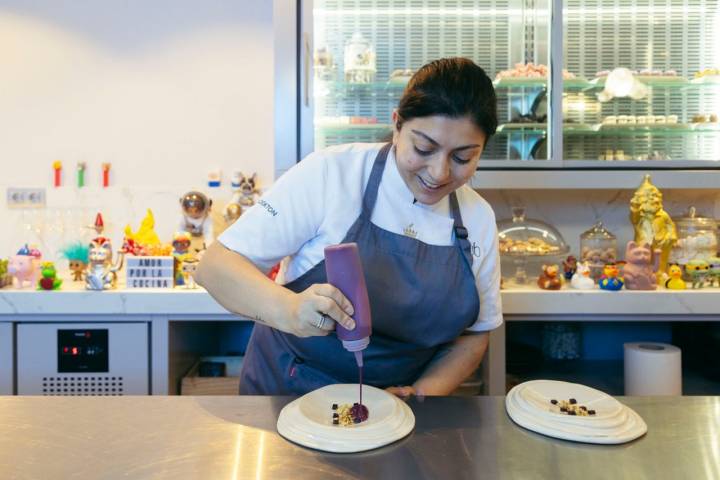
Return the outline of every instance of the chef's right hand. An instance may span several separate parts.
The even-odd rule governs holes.
[[[289,327],[290,333],[300,337],[323,336],[334,330],[336,322],[349,330],[355,329],[355,321],[350,317],[354,312],[353,306],[340,290],[329,284],[313,284],[305,290],[295,295],[291,313],[291,323]],[[317,327],[320,320],[323,315],[327,316],[322,329]]]

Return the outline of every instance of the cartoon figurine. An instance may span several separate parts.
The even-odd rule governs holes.
[[[31,248],[30,249],[27,244],[18,251],[16,255],[10,257],[8,264],[8,272],[17,279],[19,288],[24,288],[27,281],[31,287],[36,284],[39,271],[39,265],[42,255],[37,249]]]
[[[109,239],[103,237],[99,237],[91,241],[89,248],[89,262],[85,277],[86,289],[91,290],[102,290],[115,288],[117,281],[117,273],[123,266],[125,253],[120,251],[115,265],[112,264],[112,247]]]
[[[677,232],[671,217],[664,211],[662,203],[662,193],[650,182],[650,175],[645,175],[642,183],[633,196],[630,203],[630,220],[634,227],[635,234],[634,241],[640,245],[648,243],[653,251],[659,249],[661,252],[658,266],[660,271],[666,271],[670,251],[677,241]]]
[[[619,269],[615,263],[606,264],[603,270],[603,274],[600,279],[598,283],[599,287],[604,290],[614,291],[618,291],[622,289],[624,283],[623,279],[619,277]]]
[[[577,269],[571,279],[571,287],[575,289],[586,290],[594,289],[595,285],[595,281],[591,278],[591,270],[588,262],[582,262],[577,264]]]
[[[692,259],[685,266],[685,270],[691,279],[691,285],[693,289],[698,288],[703,288],[708,279],[710,268],[707,261],[700,259]]]
[[[542,273],[539,277],[537,281],[537,285],[542,289],[551,290],[560,290],[562,283],[558,276],[559,268],[557,265],[542,265]]]
[[[102,236],[102,234],[104,230],[104,223],[102,215],[99,211],[96,216],[95,222],[93,226],[90,228],[93,228],[98,236]]]
[[[666,280],[665,285],[666,289],[682,290],[686,289],[686,283],[682,278],[683,272],[681,267],[677,263],[673,263],[669,265],[667,274],[669,278]]]
[[[89,247],[85,244],[81,242],[76,242],[67,246],[61,250],[61,256],[67,259],[69,263],[69,268],[73,277],[73,281],[82,281],[85,270],[87,266]]]
[[[212,206],[212,200],[202,193],[197,191],[192,191],[187,193],[180,199],[180,203],[183,214],[183,218],[180,224],[179,230],[189,232],[192,237],[192,243],[191,250],[198,252],[206,249],[214,240],[214,236],[212,222],[209,214]]]
[[[185,231],[181,232],[175,232],[172,243],[173,249],[172,254],[174,258],[174,273],[175,285],[184,285],[185,279],[181,267],[183,263],[186,259],[190,259],[192,255],[189,251],[192,238],[190,233]]]
[[[197,259],[190,257],[183,259],[180,269],[183,279],[183,283],[186,289],[196,289],[197,285],[194,279],[194,274],[197,268],[198,263],[199,263]]]
[[[575,273],[577,269],[577,260],[575,256],[569,255],[563,262],[563,271],[565,280],[570,281]]]
[[[12,285],[13,278],[8,272],[8,265],[9,261],[6,259],[0,259],[0,288],[10,285]]]
[[[626,247],[625,257],[626,263],[623,270],[623,279],[625,283],[625,288],[629,290],[656,290],[657,286],[657,275],[660,252],[659,250],[652,252],[648,243],[639,245],[634,241],[629,241]]]
[[[260,190],[256,187],[257,179],[257,174],[255,173],[250,177],[246,177],[243,173],[238,171],[233,173],[232,180],[232,185],[234,189],[232,198],[225,208],[223,215],[227,225],[231,224],[239,218],[245,210],[254,205]]]
[[[38,281],[37,286],[37,290],[55,290],[59,289],[62,284],[62,279],[57,278],[57,273],[53,262],[43,262],[41,265],[41,277]]]
[[[717,286],[720,287],[720,257],[712,257],[708,259],[709,269],[708,278],[709,286],[712,287],[717,283]]]

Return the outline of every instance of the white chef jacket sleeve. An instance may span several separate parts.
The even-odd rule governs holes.
[[[316,236],[325,214],[325,187],[327,175],[326,160],[322,153],[313,153],[297,164],[280,177],[268,191],[258,199],[257,203],[242,214],[240,218],[217,238],[224,246],[246,257],[260,269],[266,272],[285,257],[296,253],[304,243]]]
[[[497,229],[493,212],[489,208],[490,218],[486,223],[485,235],[480,258],[480,268],[476,271],[475,280],[480,302],[480,309],[477,321],[466,330],[476,332],[490,331],[501,325],[503,321],[500,288],[500,261]]]

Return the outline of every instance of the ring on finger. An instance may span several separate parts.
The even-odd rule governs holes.
[[[319,329],[324,330],[326,327],[328,320],[327,315],[323,314],[320,314],[318,321],[314,323],[314,326]]]

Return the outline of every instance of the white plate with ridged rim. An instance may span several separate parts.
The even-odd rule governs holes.
[[[411,409],[404,402],[388,392],[374,387],[363,385],[363,404],[367,406],[369,413],[368,421],[346,427],[332,424],[333,404],[352,404],[358,401],[358,384],[334,384],[312,391],[288,404],[281,410],[277,423],[278,433],[285,438],[300,445],[319,450],[337,453],[353,453],[375,449],[392,443],[405,437],[414,429],[415,419]]]
[[[647,430],[647,426],[640,416],[631,409],[619,403],[613,398],[602,392],[581,385],[564,382],[546,381],[525,382],[532,383],[543,382],[544,386],[540,390],[551,398],[560,399],[576,398],[580,404],[593,403],[594,397],[587,397],[587,393],[598,392],[594,395],[610,397],[611,402],[603,398],[605,406],[612,405],[614,401],[620,408],[612,422],[619,418],[623,419],[622,423],[610,427],[606,422],[601,419],[599,424],[593,417],[575,417],[562,414],[543,411],[534,406],[528,407],[519,395],[524,389],[523,384],[514,387],[508,394],[506,398],[506,410],[513,421],[523,427],[541,434],[566,440],[588,443],[607,444],[617,444],[629,442],[645,434]],[[551,414],[546,417],[545,413]]]

